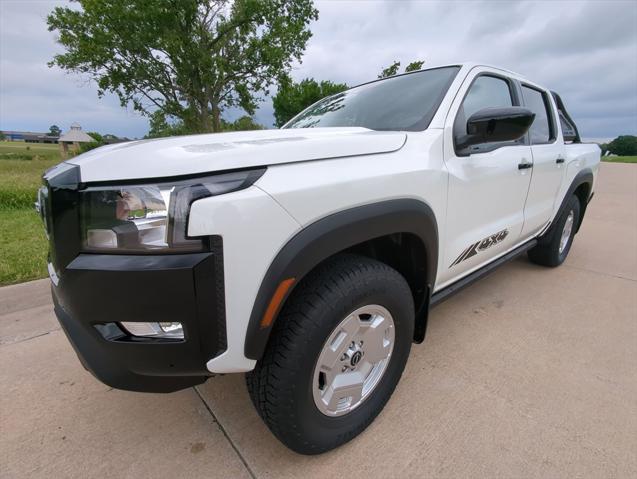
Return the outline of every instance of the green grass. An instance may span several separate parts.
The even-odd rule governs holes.
[[[30,144],[22,142],[10,142],[0,141],[0,286],[46,277],[46,258],[48,249],[42,222],[33,207],[43,172],[61,161],[58,145],[40,144]]]
[[[0,160],[11,160],[15,159],[24,161],[39,160],[55,160],[60,158],[59,149],[59,145],[53,144],[43,144],[19,142],[0,141]]]
[[[36,198],[37,190],[41,184],[41,177],[44,171],[57,164],[61,160],[57,159],[33,160],[16,160],[18,159],[6,160],[0,159],[0,210],[9,209],[32,208]]]
[[[623,163],[637,163],[637,156],[608,156],[606,157],[602,157],[602,161],[604,162]]]
[[[43,172],[61,161],[58,145],[50,144],[32,144],[21,142],[14,142],[0,141],[0,209],[31,208],[36,197],[37,190],[40,185]]]
[[[48,248],[43,225],[37,213],[32,209],[21,208],[23,209],[0,209],[0,285],[4,285],[22,282],[45,277],[47,276],[46,261]]]

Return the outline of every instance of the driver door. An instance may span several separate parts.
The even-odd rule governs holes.
[[[531,178],[532,164],[532,154],[525,135],[521,140],[477,145],[458,150],[456,140],[467,133],[466,124],[471,115],[484,108],[519,106],[520,102],[515,83],[511,79],[498,74],[483,71],[469,75],[454,102],[445,123],[445,161],[449,176],[446,224],[446,245],[439,271],[436,289],[441,288],[484,265],[513,247],[519,240],[524,222],[524,209]]]

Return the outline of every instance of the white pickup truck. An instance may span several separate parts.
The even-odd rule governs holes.
[[[558,95],[509,71],[481,65],[463,64],[428,69],[367,83],[317,102],[278,130],[199,135],[140,141],[102,147],[65,162],[46,172],[37,202],[50,240],[50,273],[56,315],[85,367],[106,384],[126,390],[168,392],[196,385],[217,373],[246,373],[249,393],[256,408],[273,433],[290,448],[304,454],[322,453],[350,440],[366,428],[385,405],[399,381],[413,343],[423,342],[430,309],[464,286],[525,251],[535,264],[558,267],[568,254],[594,191],[600,157],[597,145],[580,143],[579,133]]]

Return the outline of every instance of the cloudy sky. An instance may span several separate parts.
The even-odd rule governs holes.
[[[380,70],[396,59],[405,65],[415,59],[424,59],[428,65],[473,61],[497,65],[517,72],[560,93],[585,138],[612,138],[620,134],[637,134],[637,2],[633,0],[608,1],[518,2],[492,1],[332,1],[316,1],[321,17],[312,26],[313,35],[301,64],[295,66],[292,75],[295,79],[311,77],[355,84],[375,78]],[[87,130],[139,138],[148,131],[148,121],[131,110],[123,109],[112,95],[98,100],[95,86],[78,76],[48,68],[46,64],[60,48],[46,26],[46,16],[58,2],[26,0],[0,0],[0,129],[45,131],[54,123],[65,129],[76,120]],[[271,127],[273,121],[271,104],[266,100],[257,114],[256,120]]]

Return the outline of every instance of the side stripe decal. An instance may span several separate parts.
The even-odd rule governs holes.
[[[450,266],[450,267],[454,266],[459,263],[471,256],[477,254],[476,249],[480,242],[476,242],[464,250],[460,255]]]
[[[504,229],[504,230],[489,236],[468,246],[449,267],[450,268],[464,261],[493,246],[503,241],[508,235],[508,229]]]

